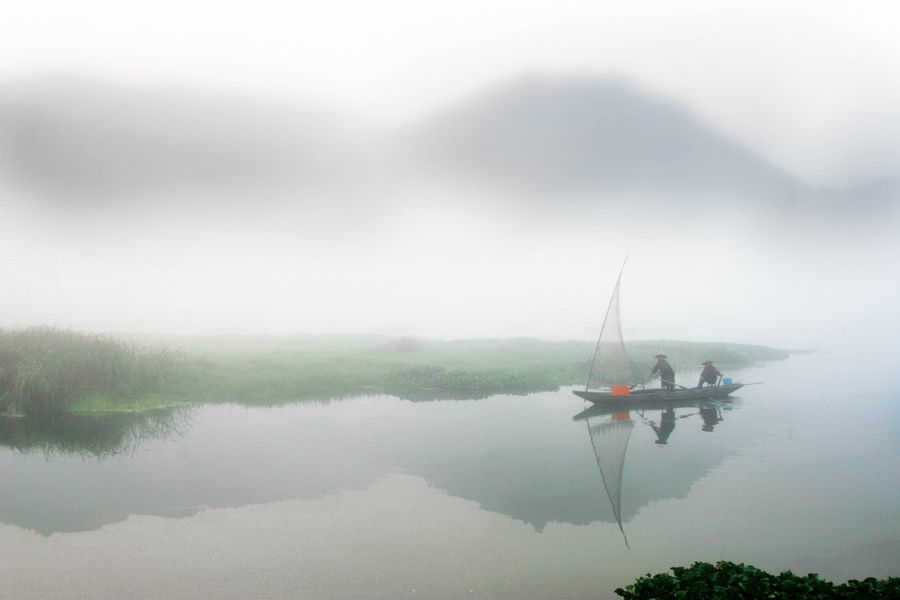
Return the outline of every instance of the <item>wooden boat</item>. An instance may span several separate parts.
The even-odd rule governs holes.
[[[664,389],[649,389],[631,390],[629,395],[614,395],[610,392],[586,390],[573,390],[574,394],[596,404],[613,405],[620,404],[624,406],[658,403],[663,405],[667,402],[683,400],[714,400],[723,398],[745,386],[739,382],[733,384],[699,388],[680,388],[669,392]]]
[[[638,403],[665,402],[685,400],[714,400],[724,398],[745,385],[727,380],[728,384],[699,388],[688,388],[678,386],[670,391],[663,388],[647,389],[635,389],[639,384],[648,382],[646,378],[639,383],[640,376],[635,373],[626,353],[622,332],[619,301],[619,289],[625,265],[623,264],[608,307],[592,362],[587,384],[584,390],[573,390],[574,394],[596,404],[625,406]]]

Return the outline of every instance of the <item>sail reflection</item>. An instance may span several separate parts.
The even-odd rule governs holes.
[[[591,424],[590,419],[586,419],[593,448],[607,494],[611,503],[615,517],[627,545],[629,545],[622,526],[621,509],[621,489],[625,454],[635,423],[630,417],[630,412],[613,413],[609,421]]]
[[[587,425],[591,442],[604,486],[616,521],[627,546],[631,548],[624,530],[622,497],[623,479],[626,453],[635,428],[640,424],[648,426],[656,437],[654,443],[662,446],[667,445],[678,420],[700,416],[702,431],[712,432],[716,424],[722,421],[722,406],[730,406],[731,401],[702,400],[667,401],[619,404],[612,406],[595,405],[572,418],[576,421],[584,421]]]

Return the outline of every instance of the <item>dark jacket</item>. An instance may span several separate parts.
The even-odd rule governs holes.
[[[651,376],[659,370],[662,380],[670,382],[674,382],[674,370],[665,359],[658,359],[658,361],[651,371]]]
[[[723,374],[711,364],[706,364],[701,374],[700,379],[703,381],[710,381],[714,382]]]

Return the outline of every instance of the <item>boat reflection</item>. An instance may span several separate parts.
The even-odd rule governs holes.
[[[595,405],[574,416],[573,420],[586,422],[591,442],[604,486],[615,518],[626,544],[631,548],[624,530],[622,512],[622,488],[626,452],[635,427],[639,424],[647,425],[656,436],[655,445],[667,445],[678,420],[700,416],[702,431],[712,432],[716,424],[722,421],[722,408],[731,404],[731,400],[695,400],[644,402],[631,404],[619,403],[612,406]]]

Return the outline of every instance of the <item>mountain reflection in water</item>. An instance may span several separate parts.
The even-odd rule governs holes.
[[[481,508],[531,524],[538,533],[551,521],[581,526],[599,521],[625,523],[653,501],[686,496],[691,486],[728,456],[727,444],[707,434],[722,412],[705,405],[677,406],[670,410],[632,412],[637,425],[631,439],[621,504],[611,507],[581,422],[572,421],[571,401],[560,401],[569,390],[520,397],[498,396],[480,401],[409,402],[390,397],[364,397],[323,404],[298,404],[266,409],[221,405],[196,410],[94,421],[78,418],[56,424],[41,440],[34,424],[12,419],[3,422],[0,455],[0,520],[44,534],[92,530],[137,514],[177,517],[191,516],[201,509],[234,507],[293,499],[314,499],[366,488],[395,471],[418,476],[447,494],[478,503]],[[671,429],[681,419],[697,420],[698,427]],[[588,415],[592,423],[603,414]]]

